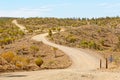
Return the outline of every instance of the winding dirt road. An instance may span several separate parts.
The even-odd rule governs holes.
[[[16,26],[20,28],[20,30],[26,33],[29,31],[23,26],[17,23],[17,20],[13,20],[12,23],[16,25]]]
[[[47,37],[47,32],[46,34],[42,34],[34,36],[32,39],[37,41],[41,41],[46,44],[57,48],[61,50],[68,55],[69,55],[69,56],[73,62],[72,66],[71,66],[67,69],[48,70],[35,71],[25,72],[18,72],[8,73],[4,73],[0,75],[0,80],[119,80],[120,78],[119,73],[113,74],[115,73],[109,72],[104,72],[98,71],[95,69],[99,68],[99,58],[84,52],[78,49],[73,48],[69,47],[67,47],[55,44],[48,41],[45,37],[46,35]]]
[[[78,69],[83,71],[88,70],[86,71],[91,70],[93,70],[98,68],[99,66],[99,59],[94,56],[91,55],[81,51],[77,49],[63,46],[49,42],[45,37],[47,36],[47,33],[43,34],[42,34],[34,36],[32,39],[37,41],[41,41],[45,44],[55,47],[61,50],[65,53],[72,59],[73,63],[71,67],[68,69]]]

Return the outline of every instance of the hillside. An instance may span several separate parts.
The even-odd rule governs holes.
[[[33,62],[29,64],[33,64],[34,59],[40,57],[37,55],[40,55],[43,61],[46,62],[48,61],[48,63],[45,63],[47,66],[43,68],[64,68],[70,66],[71,64],[70,60],[66,55],[58,57],[60,61],[57,61],[62,63],[58,64],[56,61],[55,64],[56,65],[50,65],[55,61],[58,59],[56,57],[55,60],[53,56],[50,56],[47,60],[47,56],[51,55],[48,53],[55,54],[56,51],[53,51],[57,49],[56,48],[52,48],[53,50],[52,52],[47,49],[50,49],[49,46],[45,45],[46,44],[41,43],[38,45],[36,45],[36,42],[30,41],[27,37],[27,36],[31,37],[37,33],[38,34],[47,33],[45,32],[49,33],[49,39],[55,43],[62,45],[78,48],[89,49],[95,52],[95,53],[99,53],[103,55],[106,59],[106,56],[108,59],[110,55],[113,55],[115,64],[117,64],[119,67],[120,58],[119,52],[120,54],[120,30],[119,26],[120,18],[118,17],[107,17],[105,18],[95,18],[89,19],[85,18],[79,19],[81,18],[16,18],[19,24],[25,26],[28,31],[26,34],[19,29],[18,27],[11,23],[13,19],[5,18],[1,18],[1,50],[0,52],[3,53],[7,53],[10,51],[16,55],[16,54],[20,57],[18,54],[22,49],[21,55],[22,53],[23,57],[28,56],[32,61]],[[50,61],[51,64],[49,65],[48,66],[49,60],[50,58],[52,59],[53,57],[53,62]],[[46,54],[47,55],[45,59],[41,56],[42,54]],[[65,31],[64,32],[60,32],[61,29],[65,29]],[[53,31],[57,31],[57,33],[56,34],[52,34]],[[34,52],[30,51],[35,48],[36,52],[32,51]],[[13,64],[10,63],[10,65],[15,66],[15,64],[11,63]],[[39,53],[39,50],[43,50],[44,51]],[[25,55],[23,55],[24,53],[24,46],[25,48]],[[60,55],[64,53],[62,52],[57,55]],[[46,48],[42,48],[44,47],[42,45],[46,46]],[[18,47],[18,44],[22,44],[20,45]],[[60,66],[63,65],[62,67]],[[22,67],[21,70],[23,69]],[[39,45],[39,49],[38,47]]]
[[[112,55],[114,59],[116,65],[117,64],[119,67],[120,58],[119,60],[120,54],[120,30],[119,21],[120,19],[115,19],[115,22],[114,19],[109,20],[109,22],[108,24],[106,19],[104,19],[99,21],[96,23],[101,22],[101,26],[100,24],[95,24],[83,25],[83,26],[67,28],[66,31],[52,35],[53,36],[49,36],[51,41],[53,41],[53,42],[61,45],[65,45],[67,46],[79,48],[88,49],[95,51],[97,53],[99,53],[103,55],[104,57],[110,59],[108,58]],[[103,24],[103,22],[106,22],[106,24]]]
[[[36,32],[39,33],[48,32],[48,29],[57,30],[55,29],[63,27],[64,28],[70,26],[75,26],[76,27],[82,25],[86,25],[87,23],[85,19],[82,20],[82,19],[77,20],[72,18],[41,18],[37,17],[35,18],[24,18],[18,19],[18,23],[24,25],[30,33]]]
[[[0,18],[0,46],[3,46],[11,43],[15,41],[16,40],[20,39],[20,38],[24,37],[25,33],[24,35],[24,31],[23,33],[21,30],[18,30],[20,29],[11,23],[13,19],[14,18]]]
[[[30,18],[22,19],[22,18],[18,20],[20,24],[22,24],[30,31],[28,32],[33,32],[33,33],[37,31],[37,33],[42,33],[49,32],[49,36],[51,40],[52,41],[56,43],[61,45],[65,45],[67,46],[79,48],[90,49],[96,51],[101,54],[106,58],[107,57],[108,59],[110,55],[113,55],[114,59],[115,57],[115,62],[119,63],[120,59],[119,61],[120,43],[120,17],[117,16],[117,17],[93,18],[90,19],[86,18],[36,18]],[[53,35],[52,36],[52,31],[55,31],[56,29],[58,33]],[[65,29],[65,31],[60,33],[58,32],[62,29]]]
[[[120,35],[119,37],[120,33],[115,32],[119,30],[119,29],[108,28],[106,27],[102,27],[91,25],[87,25],[85,26],[78,27],[76,28],[72,28],[60,33],[58,33],[52,36],[55,43],[61,44],[63,45],[67,45],[71,47],[90,48],[90,49],[101,50],[101,51],[103,50],[107,50],[111,49],[113,51],[120,51],[119,46],[118,47],[120,40],[119,41]]]
[[[120,34],[119,27],[119,18],[115,17],[116,18],[112,18],[92,19],[88,21],[88,20],[84,19],[87,24],[76,26],[68,25],[70,26],[58,26],[53,28],[53,27],[46,26],[45,31],[42,32],[38,30],[37,33],[39,35],[36,35],[36,30],[38,29],[34,29],[34,25],[39,25],[39,23],[35,24],[37,22],[33,20],[34,24],[33,26],[30,22],[32,28],[33,28],[31,33],[31,31],[25,34],[24,33],[24,38],[21,37],[21,38],[12,43],[4,45],[0,50],[2,54],[0,54],[0,63],[1,61],[0,70],[3,71],[24,71],[35,70],[39,70],[41,71],[20,72],[6,73],[2,73],[0,79],[3,80],[10,80],[8,79],[16,80],[20,79],[25,80],[27,79],[32,80],[39,80],[37,79],[46,80],[54,80],[58,79],[69,80],[73,79],[80,80],[78,79],[85,80],[115,80],[113,79],[119,80],[120,78],[119,74],[120,74],[119,70],[120,61],[119,34]],[[98,69],[100,68],[100,64],[101,55],[97,57],[96,54],[102,54],[104,58],[105,57],[109,58],[112,53],[114,60],[113,58],[114,62],[113,61],[114,66],[110,68],[110,62],[109,65],[109,69],[104,69],[104,64],[102,65],[103,69]],[[53,34],[54,29],[58,29],[56,34]],[[27,28],[25,25],[30,25],[26,23],[24,23],[23,26]],[[49,39],[49,40],[48,40],[45,36],[49,33],[48,37]],[[51,70],[40,70],[42,69],[53,69]],[[76,19],[72,19],[73,21],[78,22]],[[116,68],[116,63],[118,68],[113,70],[113,68]],[[49,41],[50,40],[56,43],[53,43]],[[66,69],[62,69],[60,68],[65,68],[70,67]],[[111,25],[115,22],[116,22],[113,26]],[[108,22],[107,21],[109,20],[109,24],[107,24]],[[39,27],[41,28],[41,23]],[[50,47],[50,46],[54,46],[55,47]],[[62,32],[60,31],[62,28]],[[72,63],[71,65],[71,61],[72,59]],[[25,22],[25,20],[22,21]],[[37,40],[35,41],[32,40]],[[71,46],[69,47],[66,46]],[[91,53],[96,53],[94,54]],[[65,55],[67,54],[68,56]],[[42,61],[42,66],[41,64]]]
[[[70,66],[71,65],[71,61],[69,57],[61,51],[54,47],[51,47],[42,43],[43,42],[39,42],[31,40],[32,34],[31,35],[28,33],[23,32],[20,28],[13,23],[14,18],[0,18],[0,31],[1,35],[0,40],[0,72],[15,71],[27,71],[49,69],[57,69],[66,68]]]
[[[67,56],[61,51],[56,48],[52,47],[46,45],[41,42],[37,42],[32,40],[29,40],[30,37],[26,38],[24,38],[17,41],[11,44],[7,45],[4,46],[4,48],[0,48],[0,72],[13,71],[25,71],[23,70],[28,71],[34,70],[49,69],[56,69],[65,68],[71,65],[71,61],[68,56]],[[36,59],[40,59],[43,61],[43,65],[42,63],[41,67],[37,66]]]

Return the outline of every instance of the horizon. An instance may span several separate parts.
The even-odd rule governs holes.
[[[85,17],[0,17],[1,18],[25,18],[23,19],[32,18],[50,18],[63,19],[68,19],[66,18],[71,19],[93,19],[106,18],[120,18],[120,16],[106,16],[102,17],[93,17],[89,18]]]
[[[63,0],[65,1],[55,0],[48,1],[42,0],[19,0],[21,1],[15,0],[2,0],[0,3],[1,7],[0,8],[0,17],[15,17],[24,18],[37,17],[41,17],[45,18],[46,17],[63,18],[94,18],[109,17],[113,17],[120,16],[120,8],[119,10],[120,5],[120,1],[118,0],[111,1],[107,0],[97,0],[99,1],[91,0],[93,1],[85,0],[84,1],[78,0]]]

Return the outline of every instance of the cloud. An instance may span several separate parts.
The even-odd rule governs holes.
[[[47,7],[42,7],[40,8],[22,8],[19,10],[24,11],[36,11],[47,12],[53,10]]]
[[[97,5],[103,7],[108,6],[108,3],[101,3]]]
[[[51,13],[57,9],[55,8],[61,7],[59,8],[64,7],[62,8],[67,7],[71,5],[67,3],[68,4],[63,3],[65,4],[57,4],[45,5],[38,8],[21,8],[13,10],[0,10],[0,16],[7,17],[38,17],[36,16],[44,17],[48,17],[54,14]]]
[[[119,8],[120,7],[120,3],[101,3],[99,4],[98,5],[98,6],[106,8]]]
[[[53,10],[51,8],[45,7],[41,7],[39,8],[22,8],[14,10],[1,10],[0,12],[0,16],[7,17],[32,17],[41,16],[45,16],[45,14],[49,13]]]
[[[47,7],[52,8],[61,7],[65,7],[72,6],[72,4],[68,3],[65,3],[61,4],[56,4],[44,6]]]

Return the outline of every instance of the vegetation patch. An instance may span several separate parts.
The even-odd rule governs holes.
[[[14,19],[10,18],[0,18],[0,46],[2,46],[13,43],[14,41],[19,39],[21,38],[25,35],[21,30],[20,31],[18,27],[13,24],[12,25],[12,20]]]
[[[51,47],[46,45],[41,42],[39,42],[33,41],[28,39],[31,37],[26,37],[28,38],[24,38],[17,41],[13,43],[8,45],[4,45],[4,48],[0,48],[0,70],[1,72],[12,71],[20,71],[27,70],[25,71],[31,70],[35,70],[48,69],[52,69],[65,68],[70,66],[71,65],[71,61],[67,55],[66,55],[61,51],[56,48]],[[55,65],[51,65],[51,59],[54,62],[58,61],[60,63],[55,63]],[[64,66],[61,66],[62,65]]]

